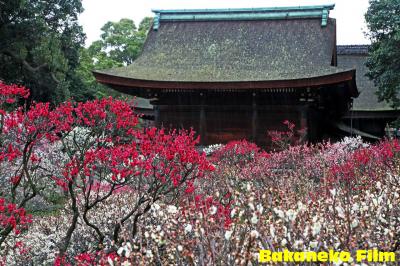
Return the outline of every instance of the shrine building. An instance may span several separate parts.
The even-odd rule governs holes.
[[[129,66],[93,72],[97,81],[121,92],[148,99],[150,104],[145,112],[159,126],[188,129],[192,127],[200,134],[202,145],[225,143],[230,140],[247,139],[265,147],[269,145],[267,135],[268,130],[284,130],[283,120],[295,122],[297,129],[306,128],[306,136],[309,141],[319,141],[323,139],[337,137],[350,127],[346,118],[351,110],[353,101],[359,94],[356,83],[356,66],[351,63],[338,64],[338,58],[336,42],[336,21],[328,15],[335,5],[237,9],[171,10],[154,10],[155,18],[140,56]]]

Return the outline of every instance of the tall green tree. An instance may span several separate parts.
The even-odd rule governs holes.
[[[57,102],[63,101],[72,94],[81,91],[84,84],[76,74],[75,70],[79,64],[79,50],[84,43],[85,36],[78,22],[78,14],[83,11],[81,0],[48,0],[44,1],[34,0],[0,0],[0,79],[7,82],[22,84],[30,88],[34,100]]]
[[[129,19],[124,18],[117,22],[107,22],[101,29],[103,32],[101,36],[103,48],[104,50],[108,50],[107,52],[111,59],[126,65],[131,64],[138,54],[141,48],[143,41],[138,33],[137,29],[133,21]]]
[[[365,16],[369,32],[369,36],[372,42],[370,53],[367,63],[369,69],[368,76],[373,79],[378,88],[377,94],[380,100],[389,102],[396,108],[400,107],[400,101],[399,97],[400,89],[400,0],[370,0],[370,6]]]
[[[117,96],[119,94],[110,90],[103,85],[97,83],[92,73],[93,70],[98,70],[107,69],[129,65],[138,57],[144,44],[148,32],[152,24],[152,18],[146,16],[142,21],[137,28],[133,20],[124,18],[117,22],[108,22],[100,29],[102,30],[101,39],[93,42],[88,48],[84,48],[80,50],[80,57],[81,61],[78,72],[84,81],[87,88],[97,97],[101,97],[109,95]]]

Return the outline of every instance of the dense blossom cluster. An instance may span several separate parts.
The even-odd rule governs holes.
[[[111,252],[112,239],[106,240],[104,249],[99,251],[95,248],[93,234],[81,219],[72,240],[70,252],[74,254],[76,260],[101,262],[105,265],[128,265],[161,263],[172,264],[181,263],[185,264],[198,263],[204,265],[212,263],[235,264],[256,263],[259,249],[283,250],[281,249],[319,251],[331,249],[352,251],[364,248],[396,251],[399,247],[398,236],[400,225],[399,212],[400,195],[399,160],[400,149],[398,141],[386,141],[376,145],[365,144],[359,139],[346,139],[342,142],[321,144],[314,146],[297,146],[281,152],[266,154],[245,141],[233,142],[227,145],[230,149],[222,150],[211,159],[216,168],[203,179],[196,180],[196,190],[194,194],[173,199],[164,198],[150,207],[148,214],[142,218],[135,237],[126,236],[116,249]],[[61,233],[68,228],[68,208],[56,216],[38,217],[30,229],[33,235],[26,235],[25,241],[35,247],[32,257],[40,255],[42,260],[53,261],[56,249],[52,243],[59,241]],[[135,201],[134,192],[121,190],[116,195],[101,203],[92,214],[100,227],[110,228],[114,220],[123,215]],[[230,155],[241,164],[233,164],[227,159]],[[240,151],[235,158],[234,150],[249,152],[247,157]]]
[[[29,90],[24,87],[15,85],[10,85],[4,84],[0,79],[0,105],[2,106],[5,104],[11,104],[15,103],[18,98],[21,97],[25,99],[29,98]],[[3,115],[4,114],[4,110],[2,110]]]
[[[0,198],[0,232],[2,232],[6,227],[7,229],[10,225],[14,231],[16,235],[20,234],[22,230],[26,228],[28,224],[32,222],[31,217],[31,215],[27,215],[25,209],[21,208],[18,208],[15,204],[11,203],[7,203],[5,199],[4,198]]]
[[[116,250],[125,238],[134,238],[137,233],[140,221],[149,211],[152,205],[165,198],[173,200],[186,197],[194,192],[196,180],[205,176],[206,172],[213,170],[213,166],[209,163],[204,154],[196,151],[198,141],[193,132],[183,131],[166,132],[162,129],[150,128],[140,129],[138,116],[128,102],[109,98],[81,103],[67,102],[53,108],[47,103],[31,103],[29,107],[23,106],[9,110],[7,105],[27,96],[27,90],[19,87],[0,84],[3,95],[1,118],[0,155],[1,193],[9,203],[9,219],[4,218],[0,241],[2,248],[11,245],[16,241],[12,234],[20,233],[19,226],[25,225],[25,208],[32,209],[36,205],[51,205],[56,202],[63,207],[62,215],[63,219],[58,218],[63,224],[55,239],[49,240],[51,254],[34,253],[38,248],[27,239],[22,261],[31,260],[39,264],[49,258],[60,264],[74,263],[74,258],[86,258],[81,253],[90,246],[99,251],[105,246]],[[119,209],[119,215],[108,216],[105,207],[110,201],[128,198],[130,204]],[[77,227],[88,231],[90,243],[73,250]],[[35,226],[46,224],[44,219],[35,220],[30,233],[19,238],[35,236],[35,242],[44,244],[34,230]],[[8,264],[16,261],[18,257],[15,251],[3,248],[2,254]],[[97,219],[96,215],[101,214],[108,220]],[[51,228],[47,228],[46,235],[51,235]],[[20,215],[13,220],[15,214]]]
[[[272,134],[280,150],[267,153],[255,145],[244,140],[211,147],[207,153],[197,151],[198,140],[192,131],[166,131],[162,129],[140,127],[138,117],[129,103],[109,98],[82,103],[67,102],[55,107],[42,103],[32,103],[29,108],[9,109],[11,104],[28,95],[24,88],[0,84],[0,92],[4,91],[1,111],[0,160],[0,254],[2,264],[110,265],[257,265],[259,249],[324,251],[332,249],[354,252],[359,249],[393,250],[400,257],[400,143],[395,140],[387,140],[374,144],[366,144],[359,138],[345,138],[342,142],[310,145],[289,145],[296,134],[292,123],[286,121],[289,132]],[[16,100],[7,102],[7,96]]]

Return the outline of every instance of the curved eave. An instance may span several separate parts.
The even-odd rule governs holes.
[[[168,89],[198,89],[203,90],[212,89],[236,89],[240,90],[247,89],[289,88],[314,87],[343,83],[347,83],[350,90],[349,92],[351,97],[357,97],[359,93],[356,86],[355,79],[355,69],[327,75],[301,79],[279,80],[253,81],[211,81],[207,82],[203,81],[162,81],[138,79],[117,76],[95,71],[93,73],[97,81],[108,86],[119,86],[135,88],[155,89],[159,90]]]

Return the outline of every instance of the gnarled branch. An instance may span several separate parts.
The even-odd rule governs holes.
[[[11,57],[18,62],[23,65],[24,68],[30,72],[34,73],[37,72],[42,71],[40,70],[45,69],[49,71],[52,79],[57,83],[61,83],[60,82],[56,77],[54,73],[50,71],[50,69],[48,63],[45,63],[35,67],[30,64],[29,62],[24,59],[20,58],[19,56],[12,52],[8,50],[4,50],[0,52],[3,54]]]

